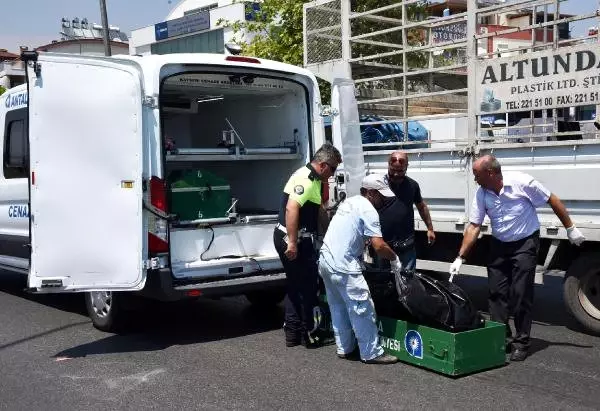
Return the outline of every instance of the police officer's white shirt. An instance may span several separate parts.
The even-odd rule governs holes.
[[[359,195],[347,199],[341,204],[331,221],[323,241],[320,254],[320,260],[326,263],[334,272],[346,274],[362,274],[362,258],[366,240],[371,237],[382,237],[381,228],[378,213],[369,200]]]
[[[503,176],[503,187],[498,195],[492,191],[479,187],[474,198],[470,218],[470,222],[481,225],[486,214],[489,216],[492,229],[492,235],[499,240],[505,242],[517,241],[531,235],[539,229],[540,225],[536,209],[544,205],[548,202],[551,192],[531,176],[520,172],[505,172]]]

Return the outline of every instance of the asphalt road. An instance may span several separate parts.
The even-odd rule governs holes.
[[[300,347],[288,349],[283,344],[281,307],[269,315],[255,311],[241,298],[168,305],[153,304],[144,311],[145,317],[137,320],[131,332],[120,336],[94,330],[86,316],[81,295],[43,296],[24,295],[20,290],[23,284],[12,276],[0,279],[0,409],[14,410],[155,409],[300,409],[312,410],[384,409],[518,409],[537,410],[600,409],[600,339],[581,333],[563,310],[559,278],[550,278],[547,285],[537,288],[533,351],[527,361],[457,379],[453,379],[408,365],[376,366],[338,359],[332,346],[310,351]],[[458,283],[469,291],[481,308],[485,308],[485,279],[461,278]]]

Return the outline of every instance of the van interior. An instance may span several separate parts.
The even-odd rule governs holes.
[[[162,132],[169,211],[181,210],[180,215],[170,225],[171,263],[175,277],[242,276],[261,271],[280,271],[281,264],[273,246],[272,233],[277,220],[282,190],[291,173],[307,162],[311,138],[309,96],[305,86],[284,75],[277,77],[242,71],[238,68],[229,72],[187,72],[169,77],[163,82],[160,100]]]

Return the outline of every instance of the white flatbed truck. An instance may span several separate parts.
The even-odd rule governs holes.
[[[352,153],[353,163],[345,161],[339,175],[351,189],[365,172],[387,173],[387,158],[393,150],[403,148],[409,155],[408,175],[419,182],[423,197],[429,207],[437,237],[434,247],[427,246],[426,227],[416,212],[418,269],[447,272],[458,252],[477,185],[471,172],[474,158],[490,152],[498,158],[504,170],[518,170],[532,175],[563,200],[574,222],[587,239],[581,247],[572,246],[567,239],[566,231],[548,205],[538,210],[541,224],[541,245],[536,283],[543,284],[546,274],[564,275],[564,302],[568,310],[588,332],[600,333],[600,136],[592,118],[584,120],[575,116],[590,110],[598,113],[599,91],[600,43],[597,34],[577,39],[565,38],[570,22],[598,19],[596,10],[574,16],[562,14],[560,0],[467,1],[465,11],[429,17],[427,5],[415,13],[418,1],[389,2],[369,8],[344,0],[317,0],[304,5],[304,66],[327,81],[344,80],[347,84],[346,96],[356,96],[356,107],[333,117],[332,126],[342,127],[342,133],[332,132],[334,143],[340,146],[345,160]],[[408,130],[410,121],[418,121],[432,133],[427,148],[417,148],[403,135],[396,141],[361,144],[359,129],[394,123]],[[480,239],[460,272],[464,275],[487,276],[487,253],[491,228],[486,217]],[[378,121],[359,122],[359,114],[380,117]],[[520,17],[518,28],[501,22]]]

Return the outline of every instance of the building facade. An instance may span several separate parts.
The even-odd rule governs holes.
[[[22,61],[19,60],[20,56],[9,52],[5,49],[0,49],[0,86],[6,89],[25,83],[25,78],[24,65]]]
[[[225,44],[232,42],[236,36],[231,28],[226,26],[226,22],[251,20],[253,16],[253,10],[257,10],[259,2],[225,0],[183,0],[171,11],[164,21],[132,31],[131,37],[129,41],[130,53],[140,55],[178,53],[226,53]],[[249,41],[252,37],[247,33],[243,33],[241,40]]]
[[[50,43],[34,48],[39,52],[47,52],[94,56],[105,56],[105,51],[103,40],[104,28],[100,25],[88,22],[87,18],[75,19],[61,18],[60,40],[55,40]],[[0,49],[0,86],[7,89],[25,83],[25,67],[19,55],[8,52],[4,49]],[[129,54],[128,36],[115,26],[109,26],[108,31],[112,55]],[[27,50],[27,47],[21,47],[21,51]]]
[[[551,43],[554,35],[553,28],[546,29],[522,30],[511,33],[501,34],[479,41],[477,54],[494,53],[500,56],[505,56],[516,54],[515,49],[531,45],[533,40],[538,44]],[[545,17],[543,12],[539,11],[535,14],[525,10],[515,10],[511,12],[486,16],[477,26],[477,30],[482,34],[516,28],[526,27],[532,24],[536,24],[554,20],[554,13],[548,13]],[[433,3],[427,7],[428,16],[441,17],[467,12],[467,0],[446,0]],[[466,21],[443,26],[439,26],[434,32],[433,43],[467,38]],[[570,31],[568,22],[557,25],[557,40],[566,40],[570,38]],[[493,5],[503,3],[503,1],[493,0],[487,0],[488,5]],[[570,17],[570,15],[561,13],[559,19]]]

